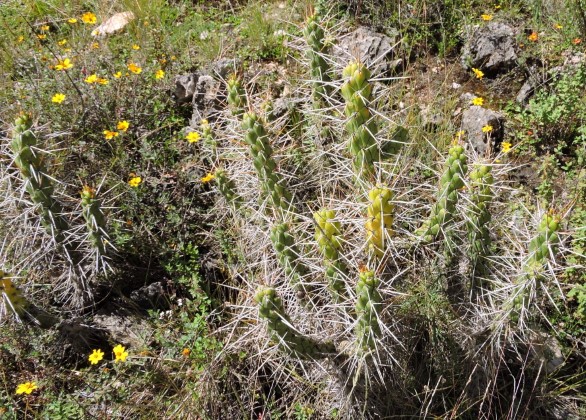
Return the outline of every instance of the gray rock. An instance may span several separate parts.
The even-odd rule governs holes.
[[[208,116],[218,109],[222,99],[225,95],[225,88],[223,82],[217,79],[215,79],[210,75],[201,75],[198,79],[192,101],[193,107],[192,126],[199,126],[201,119],[210,117]]]
[[[223,58],[213,62],[210,69],[210,73],[222,79],[227,79],[230,74],[235,72],[240,66],[240,60],[236,59]]]
[[[396,56],[395,50],[398,46],[399,40],[398,32],[391,37],[374,31],[366,27],[360,27],[342,37],[338,45],[334,47],[333,53],[340,75],[343,68],[354,59],[358,59],[368,67],[373,77],[386,77],[401,70],[403,65],[403,59]]]
[[[175,78],[175,85],[174,98],[177,104],[182,104],[192,102],[194,94],[196,90],[196,84],[199,77],[199,73],[192,73],[192,74],[177,76]]]
[[[140,348],[146,344],[149,338],[152,333],[152,329],[147,321],[138,316],[126,312],[118,313],[98,314],[94,316],[93,323],[97,328],[107,333],[112,341],[136,348]]]
[[[167,309],[170,304],[167,291],[165,289],[165,282],[156,282],[140,288],[131,292],[130,298],[139,308],[144,310],[151,309]]]
[[[466,139],[470,146],[481,156],[489,156],[494,154],[497,145],[501,143],[504,135],[504,119],[503,115],[494,111],[478,106],[472,106],[463,112],[462,124],[461,129],[465,131]],[[493,127],[492,131],[488,133],[483,133],[482,128],[488,125]]]
[[[466,68],[477,68],[482,69],[488,75],[507,71],[516,65],[517,60],[516,33],[512,27],[502,22],[489,22],[488,24],[478,27],[471,31],[470,36],[465,41],[461,57],[461,63]]]

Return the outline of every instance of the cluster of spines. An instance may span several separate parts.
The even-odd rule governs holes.
[[[232,75],[227,81],[227,101],[233,115],[239,116],[244,113],[247,103],[245,92],[240,80],[236,75]]]
[[[463,145],[456,144],[451,147],[449,151],[449,155],[445,163],[443,175],[440,180],[439,191],[437,201],[433,206],[429,218],[415,233],[425,242],[429,242],[433,241],[444,227],[451,222],[456,211],[456,207],[458,200],[458,192],[464,185],[463,177],[467,170],[467,159]]]
[[[103,257],[106,253],[105,247],[108,242],[108,236],[106,228],[106,219],[102,209],[102,202],[95,198],[96,190],[85,184],[80,194],[81,198],[82,215],[86,223],[88,234],[87,238],[94,248],[97,250],[99,257]]]
[[[296,357],[303,358],[316,358],[328,354],[334,353],[335,349],[333,345],[329,343],[319,343],[297,332],[293,327],[290,319],[286,313],[281,299],[277,294],[274,288],[268,287],[261,287],[256,293],[254,298],[259,306],[259,313],[260,317],[266,320],[273,339],[278,342],[280,347],[286,352]]]
[[[358,179],[373,177],[375,169],[374,163],[379,160],[380,155],[376,139],[378,128],[369,107],[372,99],[372,86],[369,82],[370,73],[364,64],[357,62],[352,62],[342,71],[346,81],[341,88],[341,94],[345,100],[346,130],[350,136],[349,149],[353,159],[353,165]]]
[[[348,269],[340,254],[342,247],[342,240],[341,223],[335,220],[337,213],[333,210],[323,209],[314,213],[313,216],[316,223],[315,235],[315,239],[323,256],[326,268],[326,277],[328,281],[328,285],[333,298],[336,303],[342,301],[346,293],[345,289],[346,287],[344,279],[348,276]]]
[[[370,256],[379,259],[383,257],[388,239],[392,233],[393,214],[394,206],[391,201],[393,196],[391,190],[385,187],[375,187],[369,191],[368,195],[369,199],[369,204],[367,208],[367,221],[365,226],[367,233],[367,244]]]
[[[324,41],[324,32],[321,26],[321,17],[317,9],[316,12],[308,18],[306,26],[304,30],[304,35],[309,47],[307,54],[310,62],[310,70],[313,83],[313,103],[315,108],[321,108],[324,102],[324,98],[330,94],[330,87],[328,83],[332,81],[329,75],[330,68],[324,57],[325,48]]]
[[[355,331],[357,341],[358,351],[363,354],[367,354],[375,350],[376,340],[381,334],[381,330],[379,320],[382,298],[378,289],[379,285],[379,280],[375,275],[373,271],[367,270],[362,270],[359,274],[356,290],[357,299],[356,304],[356,313],[357,321]]]
[[[50,233],[57,243],[63,243],[65,239],[65,232],[68,228],[68,223],[62,216],[62,207],[53,197],[54,189],[53,185],[47,174],[40,155],[36,149],[37,139],[32,130],[32,119],[27,115],[21,115],[15,122],[11,147],[14,154],[14,163],[18,168],[25,183],[25,188],[34,204],[39,206],[41,224]]]
[[[301,260],[301,255],[299,249],[296,244],[295,238],[290,234],[288,225],[285,223],[275,224],[270,233],[270,238],[276,251],[279,261],[284,269],[286,274],[289,278],[292,286],[296,289],[299,294],[300,298],[304,298],[309,290],[303,283],[303,277],[307,274],[309,270]]]
[[[260,179],[263,192],[270,197],[274,207],[286,211],[290,210],[292,197],[289,191],[282,184],[280,177],[276,171],[276,162],[272,156],[273,150],[269,142],[269,138],[262,122],[255,113],[246,113],[243,117],[242,125],[245,131],[245,141],[250,146],[250,150],[253,160],[253,164]]]
[[[242,198],[238,194],[236,190],[236,186],[233,180],[231,180],[223,169],[217,169],[214,174],[216,178],[214,178],[220,192],[224,197],[229,204],[234,206],[235,209],[240,209],[242,205]]]
[[[493,197],[492,186],[495,181],[491,172],[492,167],[488,165],[482,164],[474,167],[469,176],[470,180],[470,204],[467,223],[469,241],[471,246],[470,251],[471,265],[473,274],[473,278],[486,272],[486,257],[489,255],[491,242],[490,233],[490,224],[492,216],[489,210],[489,205]]]

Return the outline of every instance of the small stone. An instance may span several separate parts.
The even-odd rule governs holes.
[[[462,123],[461,129],[465,131],[466,139],[468,143],[479,155],[488,157],[493,155],[496,150],[496,146],[501,143],[504,135],[504,117],[500,113],[478,106],[472,106],[463,112]],[[488,133],[482,132],[484,126],[491,126],[492,130]]]

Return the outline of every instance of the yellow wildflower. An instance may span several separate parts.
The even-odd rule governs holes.
[[[20,384],[17,386],[16,393],[17,395],[22,394],[30,394],[35,390],[38,388],[35,382],[28,382]]]
[[[83,23],[90,24],[95,24],[97,21],[96,15],[94,13],[90,12],[87,12],[83,14],[81,18],[83,22]]]
[[[66,95],[61,93],[56,93],[52,98],[52,102],[55,103],[60,104],[66,99]]]
[[[55,70],[60,71],[71,69],[73,66],[73,64],[69,58],[64,58],[63,60],[59,60],[57,64],[54,66]]]
[[[140,50],[141,48],[139,45],[135,44],[133,44],[132,47],[133,50]]]
[[[74,18],[69,18],[67,21],[68,23],[73,24],[77,23],[78,21],[78,19]]]
[[[207,183],[214,179],[215,177],[215,175],[211,173],[208,173],[205,177],[201,178],[201,182],[203,183]]]
[[[89,362],[93,365],[98,364],[98,362],[102,360],[104,355],[104,352],[99,349],[94,349],[92,353],[90,354],[88,358]]]
[[[37,37],[39,40],[43,40],[47,38],[47,35],[43,34],[38,34]]]
[[[139,74],[142,72],[142,68],[137,65],[134,63],[129,63],[127,66],[128,70],[135,74]]]
[[[482,14],[481,17],[482,20],[485,21],[489,21],[493,19],[493,16],[489,14]]]
[[[97,42],[95,42],[91,44],[91,48],[94,49],[98,49],[100,48],[100,44]]]
[[[24,36],[20,35],[19,37],[18,35],[17,42],[18,43],[22,43],[24,40],[25,39]]]
[[[124,120],[123,121],[119,121],[117,124],[117,129],[121,131],[126,132],[128,129],[130,125],[128,121]]]
[[[563,26],[559,24],[555,24],[554,27],[555,29],[559,29],[558,30],[563,28]]]
[[[99,79],[98,75],[94,73],[87,77],[84,81],[89,84],[91,84],[98,83]]]
[[[484,73],[479,69],[475,68],[472,68],[472,70],[474,73],[476,77],[476,78],[481,79],[484,77]]]
[[[115,78],[118,79],[122,77],[122,73],[119,71],[113,74],[114,79]]]
[[[532,32],[528,37],[528,40],[534,42],[536,42],[538,39],[538,34],[536,32]]]
[[[484,103],[484,99],[480,97],[476,97],[472,99],[472,104],[476,106],[482,106]]]
[[[103,133],[106,140],[109,140],[118,136],[119,134],[119,133],[115,131],[105,130],[104,129]]]
[[[507,142],[503,142],[501,146],[502,153],[508,153],[511,149],[512,146],[511,143]]]
[[[58,41],[58,45],[62,46],[66,44],[67,44],[68,41],[65,39]]]
[[[105,85],[109,84],[109,80],[100,77],[99,79],[98,77],[97,83],[103,85]]]
[[[136,177],[132,177],[128,182],[129,185],[134,188],[141,184],[142,180],[143,179],[139,176],[134,176]]]
[[[115,362],[119,362],[120,361],[124,362],[128,356],[128,352],[125,351],[125,347],[120,344],[119,344],[113,348],[113,352],[115,356]],[[135,179],[137,178],[132,178]]]
[[[165,75],[165,74],[164,70],[160,69],[155,72],[155,78],[158,79],[162,79]]]
[[[182,351],[182,355],[186,357],[188,357],[190,355],[191,351],[189,348],[184,348]]]
[[[493,127],[490,125],[486,125],[482,127],[482,132],[484,133],[488,133],[492,131],[493,131]]]
[[[189,132],[185,137],[186,141],[187,139],[189,143],[194,143],[200,140],[200,134],[196,132]]]
[[[49,31],[50,29],[49,25],[44,25],[40,27],[40,30],[43,32]]]

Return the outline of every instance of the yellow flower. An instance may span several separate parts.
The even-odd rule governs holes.
[[[105,85],[109,84],[109,80],[100,77],[99,79],[98,77],[97,83],[103,85]]]
[[[104,351],[103,353],[100,349],[94,349],[92,353],[90,354],[88,358],[89,362],[93,365],[98,364],[98,362],[102,360],[104,355]]]
[[[208,173],[205,177],[201,178],[201,182],[203,183],[207,183],[214,179],[215,177],[215,175],[211,173]]]
[[[38,34],[37,37],[39,40],[43,40],[47,38],[47,35],[43,34]]]
[[[476,78],[481,79],[484,77],[484,73],[480,70],[476,68],[472,68],[472,70],[474,73],[476,77]]]
[[[196,132],[189,132],[185,137],[186,141],[187,139],[189,143],[194,143],[200,140],[200,134]]]
[[[124,120],[123,121],[119,121],[117,124],[117,129],[121,131],[126,132],[128,129],[130,125],[128,121]]]
[[[49,25],[44,25],[40,27],[40,30],[43,32],[49,31],[50,29]]]
[[[511,149],[512,146],[511,143],[507,142],[503,142],[501,146],[502,153],[508,153]]]
[[[67,21],[68,23],[73,24],[77,23],[79,21],[75,18],[69,18]]]
[[[482,14],[481,17],[482,20],[485,21],[489,21],[493,19],[493,16],[489,14]]]
[[[538,34],[536,32],[532,32],[528,37],[528,40],[534,42],[536,42],[538,39]]]
[[[132,44],[132,49],[135,50],[140,50],[141,47],[139,45],[135,44],[133,46]]]
[[[137,65],[134,63],[129,63],[127,66],[128,70],[135,74],[139,74],[142,72],[142,68]]]
[[[95,42],[91,44],[91,48],[94,49],[98,49],[100,48],[100,44],[97,42]]]
[[[30,394],[39,387],[34,383],[36,382],[28,382],[20,384],[17,386],[16,393],[17,395],[22,394]]]
[[[24,36],[20,35],[19,37],[18,35],[17,42],[18,43],[22,43],[24,40],[25,39]]]
[[[155,78],[158,79],[162,79],[165,75],[165,74],[164,70],[160,69],[155,72]]]
[[[55,70],[60,71],[71,69],[73,66],[73,64],[69,58],[64,58],[63,60],[59,60],[57,64],[54,66]]]
[[[99,79],[99,77],[94,73],[87,77],[84,81],[89,84],[91,84],[98,83]]]
[[[125,347],[120,344],[119,344],[113,348],[113,352],[115,356],[115,362],[119,362],[120,361],[124,362],[128,356],[128,352],[125,351]],[[131,181],[137,178],[139,179],[139,184],[140,182],[140,177],[136,177],[131,180]],[[129,183],[130,184],[130,180]]]
[[[493,131],[493,127],[490,125],[486,125],[482,127],[482,132],[484,133],[488,133],[492,131]]]
[[[52,102],[55,103],[60,104],[66,99],[66,95],[61,93],[56,93],[52,98]]]
[[[554,27],[555,29],[559,29],[558,30],[563,28],[563,26],[559,24],[555,24]]]
[[[142,180],[142,178],[138,176],[134,176],[136,177],[132,177],[128,182],[129,185],[134,188],[141,184]]]
[[[119,133],[115,131],[105,130],[104,129],[103,133],[106,140],[109,140],[118,136],[119,134]]]
[[[90,12],[87,12],[82,15],[81,20],[84,22],[82,23],[91,24],[95,24],[97,21],[96,15],[94,13]]]
[[[58,45],[62,46],[66,44],[67,44],[68,41],[65,39],[58,41]]]
[[[91,187],[88,185],[84,185],[81,192],[80,193],[81,197],[84,198],[92,199],[95,197],[95,193],[96,193],[95,189]],[[94,350],[94,354],[96,351],[98,350]]]
[[[182,351],[182,355],[186,357],[188,357],[190,355],[191,351],[189,348],[184,348]]]
[[[474,97],[476,98],[472,99],[472,104],[478,106],[482,106],[484,103],[484,99],[480,97]]]
[[[119,71],[113,74],[114,79],[115,78],[118,79],[122,77],[122,73]]]

